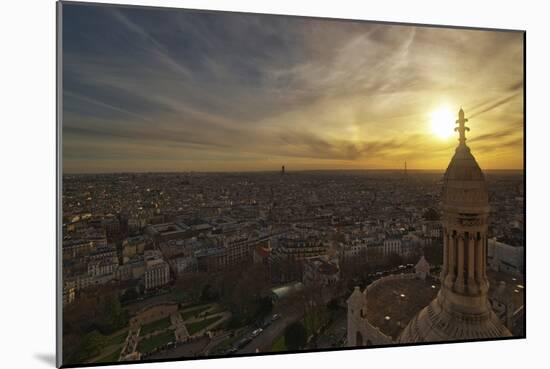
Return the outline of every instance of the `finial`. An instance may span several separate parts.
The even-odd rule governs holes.
[[[469,119],[465,119],[464,114],[462,107],[461,107],[458,114],[458,118],[460,118],[455,122],[459,125],[454,130],[459,132],[459,145],[465,145],[466,138],[465,136],[465,132],[470,130],[469,127],[466,127],[465,124],[468,120]]]

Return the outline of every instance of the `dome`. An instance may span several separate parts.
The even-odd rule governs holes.
[[[443,221],[443,264],[440,278],[442,282],[437,297],[411,320],[398,338],[401,343],[429,342],[492,338],[512,336],[510,332],[502,323],[492,309],[487,294],[489,286],[486,273],[487,262],[486,247],[489,210],[488,191],[484,175],[466,143],[466,133],[470,129],[464,125],[468,121],[461,108],[457,122],[458,126],[455,130],[459,132],[459,144],[444,176],[442,199]]]
[[[477,163],[468,146],[464,145],[457,146],[457,148],[453,157],[450,162],[445,175],[445,181],[485,181],[485,179],[481,169]]]
[[[442,197],[443,207],[446,211],[467,213],[470,212],[488,212],[488,193],[484,175],[482,171],[471,152],[468,146],[461,144],[457,148],[444,176]]]
[[[511,336],[510,332],[501,322],[492,309],[488,309],[484,314],[476,316],[470,316],[461,314],[445,309],[441,301],[442,298],[441,293],[430,304],[423,309],[412,319],[399,336],[398,341],[400,343],[437,342],[447,342],[457,340],[474,340],[507,337]]]

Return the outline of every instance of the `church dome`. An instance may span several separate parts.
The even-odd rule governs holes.
[[[458,126],[455,130],[459,133],[459,144],[444,176],[442,199],[443,221],[443,262],[441,274],[441,287],[436,298],[410,321],[399,337],[400,343],[428,342],[479,339],[511,336],[510,332],[492,310],[487,294],[489,286],[486,273],[487,261],[486,248],[489,207],[487,186],[484,175],[466,143],[466,133],[470,129],[464,125],[467,121],[461,108],[457,122]]]
[[[461,144],[457,148],[444,176],[442,199],[443,206],[446,210],[454,212],[488,212],[488,193],[484,175],[481,169],[469,149],[465,144]]]
[[[467,145],[462,145],[457,148],[453,157],[447,169],[445,176],[445,181],[484,181],[484,175]]]

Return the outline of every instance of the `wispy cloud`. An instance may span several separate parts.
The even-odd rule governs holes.
[[[516,98],[521,97],[521,93],[515,93],[511,95],[499,100],[495,102],[491,102],[483,105],[478,108],[482,110],[474,110],[473,114],[472,114],[468,117],[472,118],[476,117],[484,113],[488,112],[505,104]]]
[[[520,34],[431,28],[254,15],[86,6],[66,3],[64,14],[64,152],[69,170],[160,170],[263,169],[276,159],[303,169],[329,166],[356,167],[395,167],[405,159],[427,168],[444,168],[456,141],[435,139],[430,130],[430,112],[443,104],[466,107],[473,128],[468,141],[482,154],[501,144],[521,154],[516,132],[521,127],[522,59],[522,39]],[[512,162],[503,158],[502,166]]]

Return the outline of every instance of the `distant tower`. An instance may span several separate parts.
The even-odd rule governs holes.
[[[488,297],[489,284],[486,273],[487,257],[487,234],[489,210],[488,193],[484,175],[466,143],[465,133],[470,129],[464,125],[468,120],[464,118],[464,111],[460,109],[455,131],[459,131],[459,144],[445,174],[442,196],[444,252],[441,276],[441,288],[436,298],[413,318],[399,337],[399,342],[404,343],[462,340],[512,336],[492,310]]]
[[[404,165],[404,175],[406,179],[408,173],[407,172],[407,163],[405,160]]]
[[[281,175],[284,175],[285,173],[285,166],[283,165],[281,169]]]

